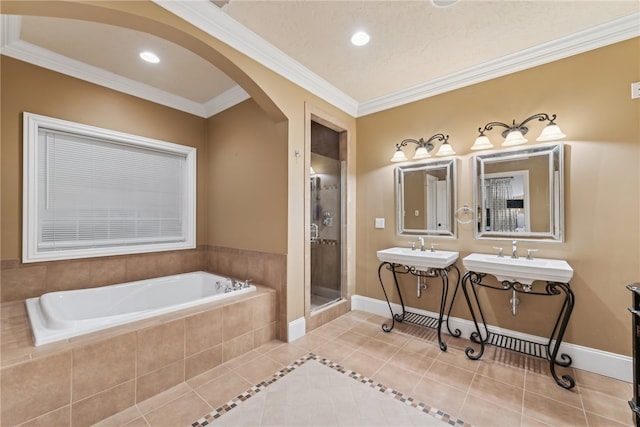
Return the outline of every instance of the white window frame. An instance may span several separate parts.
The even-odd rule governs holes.
[[[22,255],[24,263],[70,259],[74,259],[187,249],[196,248],[196,148],[96,127],[35,114],[23,112],[23,241]],[[177,242],[147,243],[117,246],[79,248],[42,251],[38,249],[39,212],[38,207],[38,137],[41,129],[65,132],[82,137],[93,138],[106,142],[162,152],[183,157],[185,162],[184,166],[185,204],[183,208],[183,240]]]

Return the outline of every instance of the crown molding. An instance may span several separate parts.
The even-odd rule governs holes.
[[[399,106],[457,89],[558,60],[632,38],[640,36],[640,12],[545,43],[490,61],[435,79],[380,97],[361,103],[356,117],[359,117]]]
[[[358,109],[358,102],[328,82],[299,63],[243,25],[236,21],[223,11],[208,0],[179,1],[165,0],[152,0],[158,5],[226,44],[251,58],[264,66],[349,114],[355,117]]]
[[[207,0],[183,2],[160,0],[153,0],[159,5],[295,83],[354,117],[359,117],[399,106],[578,54],[640,36],[640,13],[636,13],[545,43],[435,79],[358,104],[355,100],[342,92],[237,22]],[[83,63],[41,48],[20,40],[20,16],[2,15],[1,48],[2,54],[90,82],[205,118],[212,116],[251,97],[240,86],[236,86],[205,103],[201,104],[156,88]]]
[[[238,104],[250,98],[250,95],[238,85],[237,85],[217,96],[204,104],[204,106],[206,117],[210,117]]]
[[[1,54],[92,83],[182,111],[205,118],[207,117],[204,105],[122,76],[50,51],[19,39],[21,17],[17,16],[2,15],[2,23],[3,29],[2,33]]]

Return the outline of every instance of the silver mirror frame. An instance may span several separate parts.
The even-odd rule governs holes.
[[[405,237],[417,237],[421,236],[451,238],[457,238],[457,221],[455,217],[457,208],[457,170],[455,157],[449,159],[442,159],[401,166],[396,167],[394,180],[395,184],[396,208],[396,232],[398,236]],[[444,170],[447,174],[447,184],[449,200],[449,211],[447,215],[449,226],[447,230],[410,228],[405,228],[404,213],[405,198],[404,189],[404,174],[408,172],[434,170]]]
[[[477,240],[519,240],[545,242],[564,242],[564,145],[558,142],[511,149],[477,154],[473,155],[473,183],[474,213],[474,235]],[[511,232],[482,230],[483,214],[486,208],[484,204],[485,196],[484,171],[487,164],[517,160],[524,160],[533,156],[547,156],[549,168],[548,172],[549,192],[549,230],[545,231]],[[554,180],[555,165],[557,165],[557,179]]]

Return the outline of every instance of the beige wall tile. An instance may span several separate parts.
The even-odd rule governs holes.
[[[178,274],[186,272],[184,265],[182,261],[182,257],[179,252],[175,251],[176,252],[168,252],[158,253],[156,256],[157,272],[159,276],[166,276]]]
[[[253,331],[243,335],[232,339],[223,343],[223,362],[226,362],[247,352],[252,350],[253,346]]]
[[[253,343],[254,349],[256,349],[264,344],[277,339],[278,335],[278,323],[279,322],[275,321],[264,327],[257,329],[253,330]]]
[[[41,416],[20,425],[20,427],[49,427],[54,426],[59,427],[66,426],[70,426],[71,420],[71,406],[64,406],[64,407]]]
[[[231,272],[231,276],[238,279],[242,280],[246,280],[249,275],[249,264],[248,266],[249,256],[242,254],[236,254],[231,260],[230,264]]]
[[[250,313],[252,321],[252,329],[259,329],[277,320],[277,315],[276,310],[277,304],[275,292],[268,292],[256,298],[252,312]]]
[[[126,258],[126,282],[141,280],[160,276],[157,271],[157,263],[155,254],[145,254],[141,255],[134,255]]]
[[[184,359],[137,378],[136,395],[136,402],[140,402],[181,383],[185,380],[184,374],[185,370]]]
[[[221,364],[222,362],[222,343],[216,346],[193,355],[185,360],[185,374],[187,380],[200,374]]]
[[[81,261],[72,261],[52,262],[47,265],[47,292],[75,289],[81,289],[90,287],[90,261],[83,260]]]
[[[130,381],[107,390],[72,404],[72,426],[88,426],[124,410],[135,404],[135,381]]]
[[[137,375],[140,376],[177,361],[184,359],[184,319],[174,321],[137,331],[138,365],[138,370]]]
[[[230,368],[224,365],[220,365],[216,367],[207,371],[202,374],[187,380],[188,385],[194,388],[196,388],[213,380],[221,376],[230,372]]]
[[[137,402],[136,406],[142,414],[145,414],[161,407],[183,395],[192,391],[191,387],[185,382],[159,393],[146,400]]]
[[[126,282],[126,256],[120,256],[118,257],[102,258],[90,261],[90,282],[91,286],[95,287],[121,283]]]
[[[205,248],[199,248],[197,249],[189,250],[185,250],[179,251],[181,255],[183,267],[185,272],[197,271],[201,271],[205,270]]]
[[[235,304],[226,306],[223,308],[222,319],[223,341],[227,341],[251,331],[252,331],[252,313],[257,307],[257,298],[252,298],[252,299]]]
[[[71,352],[65,352],[59,354],[5,368],[1,372],[1,420],[0,424],[10,426],[26,421],[62,407],[70,403],[71,365]]]
[[[89,345],[73,350],[72,397],[74,402],[127,381],[135,379],[136,347],[136,336],[134,332]]]
[[[280,291],[284,289],[284,285],[286,282],[286,256],[275,254],[266,254],[265,257],[264,275],[263,282],[264,285]]]
[[[46,292],[59,290],[78,289],[109,285],[150,278],[187,272],[204,270],[205,247],[199,249],[109,257],[104,257],[88,260],[43,262],[36,266],[23,264],[18,260],[2,260],[2,268],[1,273],[2,287],[0,297],[0,302],[14,301],[39,296]]]
[[[0,273],[2,286],[0,288],[0,297],[2,302],[13,301],[39,296],[46,292],[46,283],[47,267],[44,265],[39,265],[35,266],[22,266],[17,268],[7,269],[3,269]]]
[[[186,355],[189,356],[222,343],[223,317],[223,308],[208,311],[189,317],[185,319],[185,331]]]

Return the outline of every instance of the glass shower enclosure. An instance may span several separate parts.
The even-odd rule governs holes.
[[[312,135],[310,189],[310,245],[311,249],[310,276],[310,307],[312,311],[330,304],[342,298],[342,178],[339,137],[338,133],[317,123],[312,122]]]

